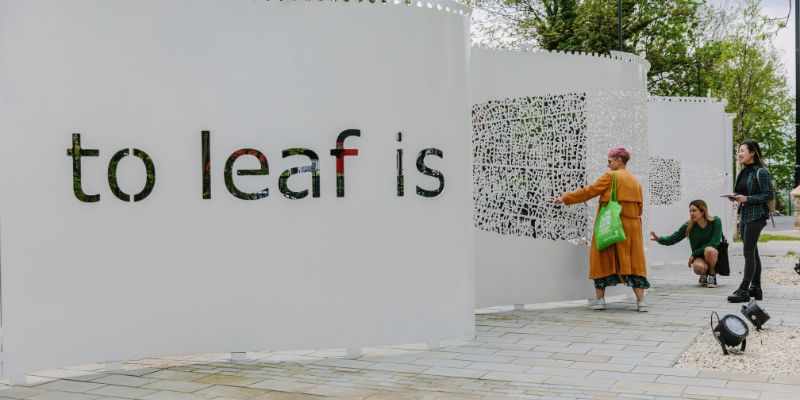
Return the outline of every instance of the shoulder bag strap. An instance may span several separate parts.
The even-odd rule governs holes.
[[[760,167],[756,169],[755,170],[755,177],[759,188],[759,192],[763,191],[763,188],[760,183],[759,172],[762,168]]]
[[[612,173],[612,189],[610,201],[612,201],[616,202],[617,200],[616,180],[616,174],[614,173]]]

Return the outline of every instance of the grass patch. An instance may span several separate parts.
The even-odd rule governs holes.
[[[759,242],[766,242],[774,240],[775,241],[800,241],[800,237],[783,235],[762,234],[759,238]]]
[[[800,237],[783,235],[761,234],[759,238],[759,242],[778,241],[800,241]],[[733,241],[736,243],[741,243],[741,239],[737,239]]]

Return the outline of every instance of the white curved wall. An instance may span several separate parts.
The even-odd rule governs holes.
[[[596,203],[571,208],[569,212],[578,212],[585,216],[582,220],[546,206],[544,200],[554,197],[568,184],[574,189],[592,181],[605,170],[606,150],[615,145],[624,145],[634,151],[630,167],[646,185],[646,74],[650,66],[641,58],[621,53],[614,53],[613,57],[542,52],[499,51],[473,48],[470,66],[470,96],[473,106],[474,193],[476,204],[475,252],[476,256],[476,303],[480,306],[516,304],[584,298],[592,293],[592,283],[588,279],[588,248],[570,243],[586,241],[586,235],[591,229]],[[538,153],[542,143],[553,142],[546,140],[529,142],[530,138],[542,136],[570,142],[573,138],[581,144],[565,151],[563,146],[550,149],[547,157]],[[542,221],[567,221],[546,226]],[[529,217],[538,212],[538,219]]]
[[[688,203],[695,199],[702,199],[706,201],[712,214],[722,217],[726,236],[731,242],[733,234],[733,213],[730,201],[719,196],[732,193],[732,119],[725,111],[726,102],[705,98],[679,97],[651,97],[648,106],[648,132],[652,156],[667,160],[680,170],[679,179],[665,185],[674,196],[664,193],[663,203],[650,205],[650,229],[661,235],[672,234],[688,219]],[[661,246],[648,240],[647,256],[650,263],[657,264],[687,261],[691,251],[687,240],[672,246]],[[651,171],[651,178],[656,179],[660,171]],[[675,176],[672,172],[665,175]]]
[[[473,334],[474,297],[471,221],[470,141],[466,81],[467,17],[446,10],[352,2],[271,2],[243,0],[106,1],[102,0],[0,1],[0,202],[2,261],[3,375],[81,363],[188,353],[357,346],[423,341]],[[153,158],[157,180],[150,196],[139,202],[123,202],[113,196],[105,172],[113,153],[128,148],[142,149]],[[292,200],[280,195],[278,179],[282,171],[310,163],[304,156],[281,158],[282,149],[308,147],[320,157],[321,197]],[[269,162],[269,176],[234,176],[235,183],[245,191],[269,190],[268,198],[241,201],[227,192],[222,173],[229,154],[244,147],[262,151]],[[82,149],[99,149],[99,157],[82,157],[82,186],[88,194],[101,194],[100,202],[83,203],[73,195],[71,133],[81,132]],[[361,137],[349,137],[343,147],[358,150],[358,155],[345,157],[346,196],[337,197],[334,150],[337,135],[346,129],[360,129]],[[436,188],[438,179],[416,172],[416,154],[427,147],[442,150],[443,158],[429,155],[424,163],[445,175],[445,189],[438,197],[418,197],[414,187]],[[128,156],[119,163],[120,188],[135,193],[146,183],[141,161]],[[211,199],[203,199],[201,133],[210,130]],[[396,196],[396,151],[404,148],[405,197]],[[308,172],[288,180],[294,191],[311,188]],[[259,168],[257,159],[249,155],[236,162],[235,169]],[[436,3],[463,12],[467,9],[449,2]]]

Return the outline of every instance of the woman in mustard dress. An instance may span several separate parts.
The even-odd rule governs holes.
[[[611,195],[612,172],[616,175],[617,198],[622,210],[620,217],[626,239],[601,250],[597,249],[594,236],[590,248],[590,263],[589,278],[594,281],[596,299],[589,299],[589,307],[596,310],[605,310],[605,288],[622,283],[632,288],[637,298],[637,311],[648,312],[648,306],[644,300],[644,289],[651,287],[646,277],[646,261],[644,253],[644,241],[642,230],[643,197],[641,184],[635,176],[625,168],[630,158],[630,153],[621,146],[608,151],[608,166],[611,171],[607,172],[590,185],[557,198],[554,203],[569,205],[587,201],[599,195],[600,206],[607,204]]]

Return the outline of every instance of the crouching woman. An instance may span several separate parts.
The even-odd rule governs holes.
[[[717,248],[720,244],[722,236],[722,226],[719,218],[709,215],[707,205],[704,200],[693,200],[689,206],[689,220],[671,235],[660,237],[651,231],[651,239],[663,245],[674,245],[688,236],[692,253],[689,259],[689,265],[699,277],[699,285],[712,288],[717,286],[716,273],[715,269],[718,258],[718,252]]]

